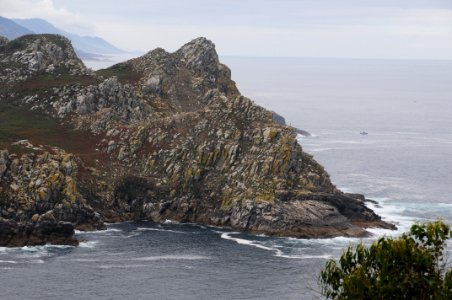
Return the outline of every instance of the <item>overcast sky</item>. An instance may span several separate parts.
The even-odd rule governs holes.
[[[99,35],[124,50],[146,51],[160,46],[171,51],[195,37],[205,36],[214,42],[220,55],[303,57],[399,58],[414,59],[452,59],[452,0],[0,0],[0,15],[11,18],[43,18],[64,30],[86,35]]]

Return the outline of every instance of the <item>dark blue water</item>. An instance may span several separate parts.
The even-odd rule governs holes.
[[[230,66],[241,92],[262,105],[284,115],[289,123],[313,133],[312,137],[299,139],[303,148],[323,164],[330,173],[335,184],[345,190],[364,193],[370,198],[378,200],[381,206],[373,208],[387,220],[397,222],[400,229],[396,232],[373,230],[376,237],[385,234],[399,234],[415,222],[442,218],[450,224],[452,217],[452,62],[291,59],[236,58],[223,58],[224,62]],[[224,229],[185,224],[139,222],[110,225],[107,231],[88,233],[78,233],[78,237],[85,240],[79,247],[60,247],[0,248],[0,278],[2,299],[58,299],[62,298],[81,299],[91,298],[110,299],[323,299],[318,293],[317,276],[327,258],[339,256],[342,248],[359,240],[343,238],[304,240],[249,235]],[[359,135],[364,130],[368,135]]]

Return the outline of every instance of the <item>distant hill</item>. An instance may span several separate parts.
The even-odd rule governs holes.
[[[101,60],[105,59],[105,55],[120,54],[126,52],[109,43],[100,37],[82,36],[61,30],[45,20],[37,18],[29,19],[11,19],[0,17],[0,36],[3,36],[11,40],[27,34],[58,34],[67,37],[71,42],[78,56],[83,59],[94,60]]]
[[[23,27],[35,33],[40,34],[48,33],[53,34],[57,34],[62,35],[70,39],[74,47],[75,48],[84,52],[90,53],[103,54],[113,54],[124,53],[124,51],[114,46],[103,39],[99,37],[83,36],[67,32],[56,27],[50,23],[45,20],[37,18],[31,19],[13,19],[14,22]]]
[[[5,37],[11,40],[26,34],[31,34],[34,32],[22,26],[9,19],[0,16],[0,35]]]

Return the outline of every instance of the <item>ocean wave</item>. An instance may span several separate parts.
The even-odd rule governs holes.
[[[272,245],[264,245],[259,242],[231,236],[234,234],[239,234],[239,232],[229,232],[220,234],[222,239],[231,240],[239,244],[250,246],[265,250],[274,252],[274,256],[282,258],[295,259],[329,259],[335,256],[331,254],[320,254],[300,253],[300,252],[320,247],[326,247],[330,250],[337,249],[338,251],[348,244],[352,241],[356,242],[359,239],[337,237],[339,238],[323,239],[300,239],[287,237],[275,238],[271,238]],[[285,248],[289,249],[290,251],[297,250],[298,254],[290,254],[283,250]],[[297,244],[305,246],[301,248],[296,248]]]
[[[162,223],[165,224],[179,224],[180,222],[172,220],[167,219]]]
[[[12,260],[0,260],[0,264],[19,264],[36,263],[42,263],[46,262],[42,259],[32,259],[30,260],[24,260],[20,261]]]
[[[16,264],[19,263],[17,261],[9,260],[0,260],[0,263]]]
[[[339,148],[331,147],[324,147],[322,148],[315,148],[309,149],[309,152],[322,152],[327,151],[336,150]]]
[[[137,268],[148,267],[151,265],[145,264],[123,264],[125,265],[117,264],[114,264],[110,265],[102,265],[95,267],[97,268],[102,269],[106,269],[123,268],[121,269],[130,268]]]
[[[84,248],[93,248],[100,243],[98,242],[100,241],[84,241],[79,243],[79,247]]]
[[[49,249],[63,249],[74,248],[74,246],[68,245],[62,245],[48,244],[44,244],[46,245],[32,246],[28,246],[20,247],[21,250],[29,252],[38,252],[45,251]]]
[[[53,253],[55,249],[65,249],[74,248],[74,246],[64,245],[57,245],[47,244],[45,245],[34,246],[12,247],[7,247],[9,248],[4,247],[1,249],[1,253],[4,253],[9,255],[13,255],[17,258],[22,259],[31,259],[38,258],[47,257]]]
[[[83,231],[75,230],[75,233],[78,234],[103,234],[115,232],[122,232],[122,230],[114,228],[110,228],[103,230],[87,231]]]
[[[207,256],[195,255],[164,255],[160,256],[152,256],[133,258],[129,260],[138,261],[151,261],[170,260],[206,260],[211,259],[211,258]]]
[[[73,258],[75,259],[70,259],[70,261],[81,262],[97,262],[100,260],[96,259],[82,258]]]
[[[265,246],[255,241],[243,239],[243,238],[232,237],[231,235],[234,234],[241,234],[238,232],[224,232],[222,233],[221,234],[221,238],[228,240],[230,240],[242,245],[252,246],[261,249],[269,251],[273,251],[277,254],[275,255],[282,254],[282,250],[272,247]]]
[[[140,235],[140,233],[134,232],[134,233],[127,235],[123,236],[124,239],[126,239],[138,236]]]
[[[174,230],[158,228],[139,227],[135,230],[140,231],[155,231],[166,232],[179,233],[183,234],[188,232]]]
[[[333,258],[333,256],[329,254],[321,255],[296,255],[280,254],[276,254],[277,257],[279,257],[293,259],[325,259],[325,260]]]
[[[33,260],[26,262],[28,263],[32,263],[41,264],[45,263],[45,261],[41,259],[35,259],[37,260]]]

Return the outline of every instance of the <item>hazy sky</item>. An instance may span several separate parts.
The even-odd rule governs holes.
[[[88,35],[98,35],[126,50],[147,51],[159,46],[171,51],[195,37],[205,36],[215,42],[219,55],[268,56],[315,57],[394,58],[452,59],[452,0],[0,0],[0,15],[12,18],[43,18],[68,31]]]

